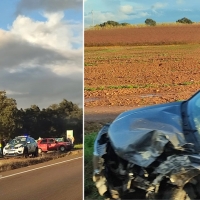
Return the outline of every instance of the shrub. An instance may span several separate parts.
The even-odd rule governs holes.
[[[113,21],[108,21],[101,24],[95,26],[106,27],[107,27],[114,26],[112,27],[121,26],[127,26],[131,24],[127,23],[120,23]]]
[[[192,24],[193,22],[189,19],[185,17],[176,21],[178,23],[188,24]]]
[[[149,19],[149,18],[145,20],[145,24],[151,26],[155,26],[156,25],[156,21],[152,20],[154,19]]]

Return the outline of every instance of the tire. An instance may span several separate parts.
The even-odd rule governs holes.
[[[191,200],[191,198],[187,195],[186,191],[182,188],[175,187],[171,187],[171,188],[166,189],[163,194],[162,199],[165,200]]]
[[[28,153],[28,149],[25,148],[23,153],[23,157],[26,158],[28,158],[29,154]]]
[[[60,146],[59,150],[62,152],[65,152],[66,150],[67,149],[63,146]]]
[[[38,148],[36,148],[34,153],[33,154],[34,157],[38,157]]]

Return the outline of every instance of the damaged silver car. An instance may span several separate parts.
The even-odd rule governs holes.
[[[105,199],[162,199],[181,200],[200,199],[200,91],[185,101],[150,106],[127,111],[121,114],[110,124],[106,124],[98,133],[94,146],[93,162],[94,168],[93,180],[98,190],[100,195],[105,197]]]

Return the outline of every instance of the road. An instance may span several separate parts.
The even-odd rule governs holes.
[[[67,157],[56,159],[52,161],[47,162],[19,169],[3,172],[0,175],[0,199],[3,200],[52,200],[56,199],[63,200],[71,199],[76,200],[83,200],[83,162],[82,153],[68,156]]]

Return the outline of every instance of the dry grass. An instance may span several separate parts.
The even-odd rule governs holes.
[[[48,153],[44,153],[39,156],[40,157],[32,158],[26,158],[28,159],[22,158],[14,158],[4,159],[0,160],[0,172],[2,172],[19,168],[26,167],[31,165],[35,165],[36,164],[41,163],[52,160],[63,157],[70,155],[74,155],[79,153],[83,151],[81,150],[75,150],[65,153],[56,152]]]

